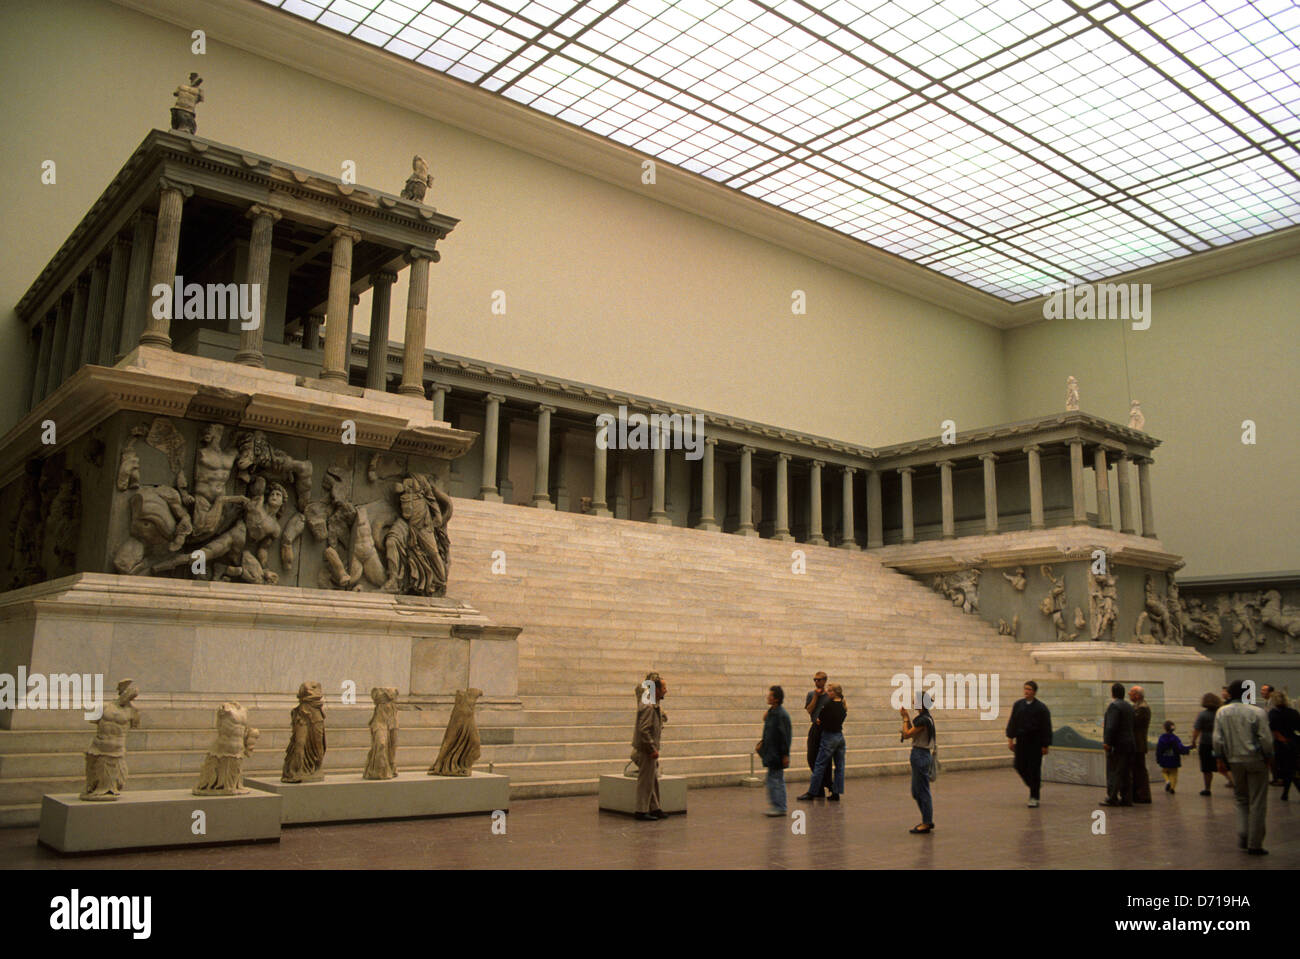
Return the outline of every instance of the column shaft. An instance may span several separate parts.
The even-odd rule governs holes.
[[[543,405],[538,407],[539,417],[538,421],[535,480],[535,488],[532,505],[537,508],[546,509],[555,509],[554,503],[550,500],[549,489],[551,414],[555,411],[554,407]],[[408,347],[411,342],[408,336]]]
[[[1101,528],[1113,529],[1109,482],[1107,454],[1105,448],[1098,446],[1095,451],[1094,458],[1094,466],[1098,512],[1098,523]]]
[[[95,363],[98,359],[100,341],[103,334],[103,324],[106,301],[109,264],[106,256],[101,255],[95,262],[92,271],[88,296],[86,321],[84,327],[78,366]]]
[[[985,534],[998,533],[999,521],[997,499],[996,474],[996,465],[997,455],[990,453],[985,453],[980,456],[983,466],[983,478],[985,513]]]
[[[55,320],[47,315],[37,326],[37,333],[39,340],[35,358],[35,366],[33,383],[30,397],[29,408],[34,408],[43,398],[48,375],[49,361],[52,349],[55,327]]]
[[[1130,484],[1131,478],[1130,469],[1131,461],[1128,455],[1122,454],[1116,463],[1117,494],[1119,502],[1120,533],[1134,534],[1136,531],[1134,527]]]
[[[366,388],[384,391],[387,385],[388,347],[392,286],[397,278],[396,274],[388,271],[381,271],[371,275],[372,305],[366,378]],[[441,418],[435,411],[435,419]]]
[[[881,476],[879,471],[875,469],[869,469],[866,474],[867,538],[867,546],[870,550],[883,547],[883,501],[881,487]],[[908,487],[910,496],[910,476]]]
[[[409,265],[409,285],[403,361],[403,378],[398,393],[424,396],[423,372],[429,286],[429,265],[435,255],[428,251],[411,249],[406,256]]]
[[[1028,477],[1030,504],[1030,530],[1045,529],[1040,451],[1040,446],[1031,444],[1025,448],[1028,458]]]
[[[856,541],[854,510],[854,490],[853,479],[856,469],[851,467],[844,467],[842,474],[842,538],[839,548],[850,550],[856,550],[860,549]],[[872,473],[868,472],[868,495]]]
[[[153,255],[149,275],[149,295],[143,319],[143,331],[139,344],[171,349],[170,318],[156,316],[152,304],[153,291],[160,286],[165,286],[170,290],[175,286],[181,228],[181,220],[184,200],[193,194],[193,188],[164,179],[160,180],[159,209],[152,251]],[[165,312],[170,316],[172,299],[168,299],[169,307]]]
[[[737,531],[740,535],[748,537],[756,537],[760,535],[753,522],[753,496],[752,457],[755,450],[749,446],[742,446],[741,451],[739,478],[739,523]]]
[[[705,439],[701,467],[701,509],[697,529],[716,531],[720,529],[714,514],[715,486],[715,474],[714,453],[717,441],[710,437]]]
[[[438,421],[446,422],[446,398],[450,388],[444,384],[434,384],[432,388],[433,418]]]
[[[821,472],[824,465],[823,461],[813,461],[810,470],[810,493],[809,498],[810,508],[808,545],[827,545],[823,533]]]
[[[152,309],[153,298],[149,285],[156,231],[156,218],[153,214],[142,211],[137,213],[134,220],[123,307],[122,323],[118,341],[114,346],[116,351],[115,359],[119,360],[138,346],[144,330],[146,314]]]
[[[665,447],[668,437],[665,432],[661,432],[656,436],[651,437],[653,443],[652,456],[652,490],[650,522],[660,525],[671,525],[671,519],[666,510],[666,451]]]
[[[499,408],[505,397],[498,394],[489,394],[486,399],[485,425],[480,441],[482,445],[482,473],[479,499],[494,502],[501,502],[501,497],[498,490],[497,479],[498,446],[499,440]]]
[[[1142,525],[1142,536],[1146,538],[1156,538],[1156,532],[1154,523],[1153,500],[1150,472],[1150,467],[1153,461],[1149,458],[1144,457],[1137,460],[1138,468],[1138,478]]]
[[[608,445],[610,425],[613,418],[610,414],[602,414],[597,417],[596,431],[594,444],[592,512],[597,516],[608,517],[613,516],[607,504],[608,468]]]
[[[320,332],[325,317],[319,313],[312,313],[303,319],[303,328],[302,349],[307,350],[315,350],[320,348]]]
[[[256,315],[251,319],[252,327],[245,329],[246,321],[240,321],[240,347],[234,358],[235,362],[251,366],[264,368],[266,364],[263,349],[269,288],[274,224],[282,217],[278,211],[255,204],[245,215],[252,220],[252,226],[245,281],[256,306]]]
[[[1087,525],[1086,503],[1083,470],[1083,440],[1079,438],[1074,438],[1067,441],[1070,449],[1070,465],[1073,515],[1072,520],[1072,525]]]
[[[912,477],[915,471],[911,466],[898,469],[901,481],[902,521],[902,543],[909,544],[915,541]]]
[[[789,530],[789,501],[788,464],[791,458],[789,454],[782,453],[777,456],[775,485],[776,489],[775,526],[772,539],[790,542],[793,538]]]
[[[955,539],[954,503],[952,481],[952,468],[954,464],[951,460],[938,463],[941,473],[942,539]]]
[[[362,238],[357,231],[335,227],[329,280],[323,364],[320,379],[346,384],[348,377],[348,316],[350,309],[352,274],[353,245]]]
[[[82,345],[89,298],[89,281],[83,276],[75,280],[70,324],[63,353],[61,383],[72,376],[78,368]]]
[[[64,356],[71,320],[70,298],[66,293],[58,301],[54,323],[52,344],[47,366],[47,370],[42,398],[54,392],[63,381],[63,372]]]
[[[132,245],[130,241],[120,236],[115,238],[112,245],[103,321],[103,331],[99,341],[98,355],[91,362],[111,367],[116,361],[122,329],[130,258]]]

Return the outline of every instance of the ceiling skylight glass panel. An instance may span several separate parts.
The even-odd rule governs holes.
[[[1147,0],[1125,8],[1109,2],[1084,12],[1065,0],[764,0],[262,0],[270,6],[497,93],[1015,302],[1041,293],[1044,279],[1123,271],[1300,223],[1300,52],[1290,38],[1300,31],[1300,7],[1287,0]]]

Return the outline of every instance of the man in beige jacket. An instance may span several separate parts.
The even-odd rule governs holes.
[[[657,768],[662,729],[667,717],[659,706],[667,691],[666,684],[657,672],[650,672],[643,683],[636,690],[638,706],[637,718],[632,744],[632,760],[638,768],[635,820],[650,821],[667,818],[667,814],[660,808],[658,773]]]

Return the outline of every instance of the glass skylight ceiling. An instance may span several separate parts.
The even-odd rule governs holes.
[[[599,134],[1007,300],[1028,300],[1064,283],[1091,281],[1300,223],[1300,7],[1290,0],[1145,0],[1127,5],[1059,0],[839,0],[818,4],[788,0],[262,0],[276,7]]]

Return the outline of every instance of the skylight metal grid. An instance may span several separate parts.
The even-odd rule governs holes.
[[[1065,282],[1088,282],[1300,223],[1300,38],[1300,7],[1290,0],[1101,0],[833,0],[328,0],[261,1],[551,115],[1010,301],[1027,300]]]

